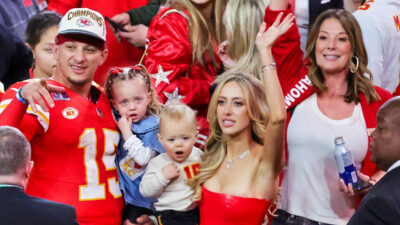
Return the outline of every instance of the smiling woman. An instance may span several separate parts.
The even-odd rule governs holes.
[[[280,39],[275,44],[274,49],[289,49],[292,56],[287,56],[286,52],[274,50],[274,56],[276,60],[281,82],[285,82],[286,77],[297,77],[301,74],[307,74],[314,88],[315,92],[297,105],[295,110],[291,110],[291,116],[287,128],[287,150],[288,154],[287,167],[283,175],[280,208],[277,212],[278,216],[272,221],[272,225],[286,225],[289,218],[293,218],[301,224],[346,224],[355,210],[356,200],[352,188],[338,185],[339,181],[338,173],[333,153],[335,137],[343,136],[352,152],[357,169],[371,176],[378,177],[380,173],[375,173],[375,165],[369,161],[368,145],[370,132],[376,125],[376,114],[379,106],[392,95],[379,87],[374,87],[370,77],[363,76],[371,73],[366,69],[367,57],[360,28],[354,17],[348,12],[344,10],[328,10],[318,16],[310,30],[306,50],[305,57],[309,67],[304,66],[296,27],[290,30]],[[288,5],[288,0],[271,0],[265,19],[268,24],[272,24],[279,12],[291,13],[291,9]],[[302,65],[294,68],[293,65]],[[282,70],[278,68],[290,68]]]
[[[364,45],[362,37],[362,33],[358,23],[354,17],[348,12],[344,10],[329,10],[319,16],[310,30],[309,38],[307,42],[305,57],[309,59],[311,63],[309,71],[310,79],[320,92],[326,91],[332,77],[335,79],[340,76],[342,81],[343,79],[347,85],[345,89],[345,101],[348,102],[354,101],[355,103],[359,102],[358,92],[364,93],[368,101],[375,101],[379,98],[371,83],[372,75],[366,66],[368,58]],[[368,73],[369,77],[364,76]]]
[[[316,60],[322,72],[325,76],[329,76],[329,74],[335,75],[337,73],[343,73],[343,71],[345,75],[349,68],[349,64],[348,63],[351,51],[351,45],[347,34],[341,25],[340,22],[333,18],[331,18],[324,21],[321,26],[320,30],[318,34],[316,45]]]

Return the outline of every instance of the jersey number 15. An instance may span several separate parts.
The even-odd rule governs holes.
[[[84,150],[84,160],[86,180],[86,185],[79,185],[79,201],[100,200],[106,198],[106,184],[99,181],[100,176],[98,162],[96,161],[97,147],[97,139],[96,130],[93,128],[86,128],[81,135],[79,141],[79,145],[78,147]],[[112,130],[103,128],[104,140],[104,152],[102,158],[102,162],[106,171],[116,170],[115,161],[114,163],[115,155],[115,150],[118,144],[119,138],[119,132]],[[122,196],[120,191],[118,182],[115,177],[111,177],[107,179],[107,185],[109,193],[115,198],[118,198]]]

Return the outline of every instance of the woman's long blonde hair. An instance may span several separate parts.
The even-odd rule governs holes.
[[[211,21],[207,21],[207,20],[190,0],[171,0],[171,7],[182,11],[187,10],[189,17],[189,37],[192,48],[192,64],[198,63],[204,67],[204,68],[208,69],[206,61],[207,61],[206,56],[207,55],[211,61],[211,64],[214,65],[214,69],[217,69],[218,62],[216,61],[213,43],[213,39],[218,44],[225,40],[225,28],[222,22],[222,16],[224,12],[227,0],[209,0],[213,2],[213,12],[211,17]]]
[[[327,87],[324,83],[325,80],[321,70],[316,61],[315,50],[319,31],[322,24],[326,19],[334,18],[340,23],[348,36],[351,46],[351,54],[349,62],[349,68],[355,72],[348,71],[347,78],[348,87],[344,99],[347,102],[353,102],[357,104],[360,100],[359,95],[360,92],[364,94],[368,103],[381,99],[372,85],[372,73],[367,69],[368,57],[364,44],[361,29],[357,21],[352,14],[345,10],[341,9],[330,9],[319,15],[311,27],[306,45],[305,59],[310,60],[309,77],[315,88],[322,93],[326,91]],[[356,64],[355,57],[357,57],[359,61],[359,65],[356,69]],[[365,73],[370,76],[366,78]]]
[[[211,98],[208,111],[208,118],[210,125],[211,134],[206,144],[205,154],[203,154],[200,172],[196,177],[188,182],[191,187],[195,189],[194,200],[199,200],[201,197],[201,186],[204,182],[215,174],[225,158],[227,150],[226,147],[226,138],[221,129],[218,123],[217,113],[218,103],[218,99],[225,84],[232,82],[237,83],[240,87],[243,94],[248,115],[251,122],[251,134],[254,141],[263,146],[263,139],[266,125],[268,122],[268,110],[264,87],[260,80],[259,80],[253,75],[240,72],[229,72],[219,76],[215,82],[218,85]]]
[[[230,43],[227,48],[227,54],[237,63],[233,67],[228,69],[228,71],[243,71],[259,76],[260,64],[260,56],[255,44],[256,36],[259,30],[260,25],[264,20],[265,10],[270,0],[234,0],[227,3],[226,9],[223,17],[223,21],[225,25],[228,40]]]

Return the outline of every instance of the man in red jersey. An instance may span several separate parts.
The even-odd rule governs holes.
[[[30,142],[32,147],[32,159],[35,164],[26,192],[31,195],[73,205],[76,209],[78,222],[82,225],[120,225],[123,202],[117,179],[117,173],[114,161],[116,148],[119,138],[117,126],[113,118],[110,104],[106,97],[92,81],[97,68],[103,63],[109,53],[105,45],[106,30],[103,16],[95,11],[83,8],[76,8],[67,12],[60,23],[54,51],[57,62],[57,68],[54,76],[48,80],[30,80],[14,84],[5,93],[0,104],[0,125],[14,125],[21,130]],[[49,94],[50,90],[65,91],[61,93],[53,92]],[[44,104],[44,100],[48,103],[49,108]],[[29,101],[31,106],[27,109]]]

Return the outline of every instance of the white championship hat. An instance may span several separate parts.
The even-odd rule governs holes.
[[[70,10],[65,14],[60,22],[58,27],[59,29],[57,34],[81,34],[91,36],[99,39],[106,43],[106,29],[104,20],[103,16],[99,13],[93,10],[86,8],[75,8]]]

